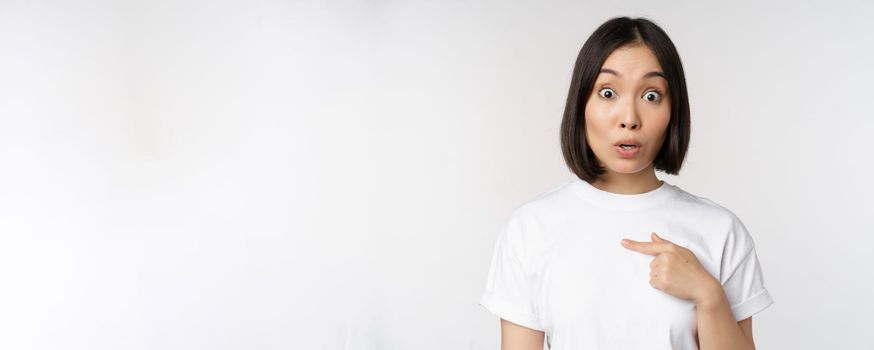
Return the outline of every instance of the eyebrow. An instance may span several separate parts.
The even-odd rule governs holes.
[[[652,71],[645,74],[644,74],[642,78],[644,79],[652,77],[660,77],[666,80],[667,82],[667,79],[663,73],[659,71]],[[618,77],[622,76],[617,72],[611,69],[607,68],[602,68],[599,73],[603,73],[612,74]]]

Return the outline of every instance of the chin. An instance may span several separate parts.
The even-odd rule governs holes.
[[[638,173],[648,168],[649,163],[645,163],[637,161],[631,160],[620,160],[616,162],[611,164],[607,164],[606,167],[609,171],[616,173],[625,174],[633,174]]]

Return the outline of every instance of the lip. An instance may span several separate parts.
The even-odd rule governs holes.
[[[615,143],[614,146],[619,146],[620,144],[633,145],[640,147],[640,144],[636,139],[631,138],[627,139],[621,140]]]
[[[641,146],[639,145],[629,150],[626,150],[621,147],[617,145],[613,147],[615,148],[621,158],[633,158],[639,153]],[[630,143],[628,144],[632,144],[634,143]]]

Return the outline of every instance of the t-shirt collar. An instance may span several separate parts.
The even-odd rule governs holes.
[[[653,206],[662,202],[673,194],[675,187],[671,184],[661,179],[661,185],[657,188],[647,192],[638,194],[620,194],[602,190],[581,179],[577,178],[572,181],[572,189],[582,198],[598,206],[614,209],[625,210],[637,210]]]

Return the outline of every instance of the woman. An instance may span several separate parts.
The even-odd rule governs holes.
[[[657,178],[655,170],[677,175],[685,157],[690,133],[690,114],[683,70],[676,48],[663,30],[645,18],[617,17],[601,25],[584,44],[577,58],[561,128],[561,144],[565,162],[577,178],[539,195],[514,210],[495,244],[486,289],[479,304],[501,318],[502,349],[543,349],[544,335],[550,349],[754,349],[751,317],[774,302],[765,287],[753,240],[741,221],[728,209]]]

